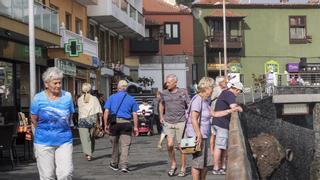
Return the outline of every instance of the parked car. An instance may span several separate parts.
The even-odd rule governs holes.
[[[135,82],[131,81],[126,78],[124,79],[126,80],[128,84],[127,91],[129,93],[138,93],[143,92],[141,91],[145,88],[143,86]]]

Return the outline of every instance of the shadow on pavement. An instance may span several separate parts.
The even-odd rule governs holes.
[[[141,163],[132,165],[131,167],[130,165],[130,170],[132,171],[136,171],[141,169],[148,168],[154,166],[158,166],[162,165],[167,164],[167,161],[157,161],[155,162]]]

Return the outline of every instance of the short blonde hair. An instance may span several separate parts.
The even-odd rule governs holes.
[[[212,88],[214,87],[214,83],[215,83],[214,79],[209,77],[205,77],[201,78],[201,79],[198,84],[198,92],[202,92],[207,88],[212,87]]]
[[[125,90],[127,88],[128,84],[126,80],[121,80],[119,81],[117,86],[118,90]]]

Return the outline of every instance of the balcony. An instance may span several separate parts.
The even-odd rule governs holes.
[[[79,3],[85,5],[97,5],[97,0],[75,0]]]
[[[132,38],[143,37],[145,34],[145,21],[143,16],[134,6],[130,4],[125,0],[98,0],[97,5],[91,5],[87,6],[87,10],[88,16],[92,18],[113,31],[125,37]]]
[[[58,12],[48,7],[41,4],[35,2],[34,7],[34,20],[35,26],[46,31],[57,34],[59,33],[58,31],[59,19]],[[12,1],[4,0],[0,0],[0,15],[3,15],[8,17],[28,24],[29,19],[28,18],[28,1],[24,0],[10,0]]]
[[[227,35],[227,49],[239,49],[243,48],[243,40],[242,36],[235,36]],[[209,48],[216,49],[222,49],[224,48],[223,35],[218,34],[220,35],[216,35],[210,36],[208,37],[209,43]]]
[[[76,39],[81,43],[83,44],[83,53],[88,55],[98,57],[98,41],[94,41],[85,37],[84,38],[82,34],[77,34],[73,32],[68,30],[62,25],[60,28],[61,42],[61,47],[64,47],[64,44],[67,43],[68,43],[69,39]]]
[[[146,54],[150,53],[154,54],[159,52],[159,40],[157,40],[150,38],[144,38],[140,40],[131,40],[130,43],[130,52],[133,53],[146,53]]]

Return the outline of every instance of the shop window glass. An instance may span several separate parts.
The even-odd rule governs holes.
[[[14,106],[14,91],[13,91],[15,87],[14,88],[13,70],[13,66],[11,63],[1,62],[0,60],[0,107],[13,106]]]

